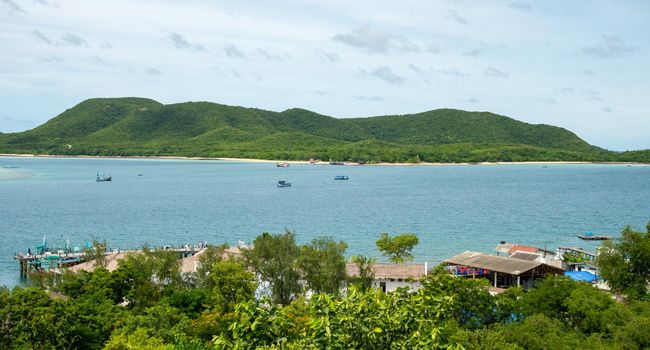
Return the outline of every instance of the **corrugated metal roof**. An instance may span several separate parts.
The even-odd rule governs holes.
[[[418,279],[423,277],[426,275],[425,270],[425,264],[388,264],[378,263],[371,265],[375,275],[375,279],[402,279],[413,278]],[[359,275],[359,270],[357,265],[353,263],[348,263],[346,266],[346,272],[349,277],[355,277]]]
[[[104,259],[105,267],[109,272],[113,272],[117,269],[119,265],[119,261],[125,258],[128,254],[132,254],[134,252],[122,252],[118,253],[113,253],[106,255]],[[84,270],[85,271],[92,272],[96,267],[96,261],[92,260],[76,265],[72,266],[68,268],[70,271],[77,272]]]
[[[442,261],[454,265],[459,265],[490,270],[514,275],[519,275],[536,267],[543,264],[541,263],[501,256],[497,256],[476,252],[467,251]]]
[[[200,256],[205,253],[208,249],[202,249],[202,250],[191,256],[182,259],[181,261],[180,272],[187,273],[196,272],[199,266]],[[222,254],[222,259],[228,259],[232,257],[236,257],[238,258],[242,256],[241,250],[237,247],[230,247],[226,248]]]
[[[509,256],[512,258],[530,261],[534,261],[539,258],[540,258],[540,254],[526,252],[520,251],[518,251]]]

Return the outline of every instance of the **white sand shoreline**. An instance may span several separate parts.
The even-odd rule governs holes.
[[[328,161],[318,161],[314,163],[307,161],[285,160],[273,160],[246,158],[206,157],[161,156],[102,156],[80,155],[59,155],[37,154],[6,154],[0,153],[0,157],[35,158],[61,158],[118,159],[136,159],[181,160],[200,160],[221,161],[251,163],[272,163],[285,162],[291,164],[305,164],[328,165]],[[471,165],[548,165],[585,164],[616,165],[650,165],[649,163],[629,162],[605,162],[583,161],[526,161],[524,162],[477,162],[469,163],[465,162],[453,163],[431,163],[427,162],[413,163],[390,163],[384,162],[378,163],[362,164],[365,166],[448,166]],[[345,165],[361,165],[361,164],[353,162],[345,162]]]

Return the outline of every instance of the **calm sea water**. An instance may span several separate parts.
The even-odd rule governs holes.
[[[45,235],[50,245],[64,245],[67,238],[72,245],[82,245],[86,239],[105,239],[112,248],[129,248],[144,245],[193,244],[199,241],[236,244],[238,240],[249,242],[262,232],[282,232],[286,229],[294,230],[301,244],[323,234],[348,242],[348,255],[363,254],[380,257],[374,245],[381,232],[397,233],[414,232],[421,238],[414,252],[417,261],[433,263],[465,250],[476,250],[490,253],[501,240],[546,247],[579,246],[593,251],[599,243],[581,241],[575,236],[587,231],[617,236],[626,224],[643,230],[650,217],[650,167],[616,165],[528,165],[452,166],[344,166],[292,165],[288,168],[277,168],[273,163],[241,163],[218,161],[97,159],[0,158],[0,164],[19,168],[0,170],[0,284],[13,285],[18,284],[18,263],[13,260],[14,253],[35,246]],[[96,183],[96,172],[111,174],[114,182]],[[292,181],[292,188],[277,188],[277,180]],[[334,175],[349,175],[350,181],[333,181]]]

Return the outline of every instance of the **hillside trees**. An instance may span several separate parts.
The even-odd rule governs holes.
[[[533,125],[490,113],[443,109],[408,115],[342,119],[338,119],[299,109],[276,112],[203,102],[163,105],[152,100],[136,98],[88,99],[40,126],[28,131],[0,135],[0,152],[5,153],[29,153],[71,155],[135,156],[165,156],[163,155],[301,160],[312,158],[367,162],[459,162],[572,160],[593,161],[631,161],[648,162],[650,151],[611,152],[590,145],[568,130],[546,125]]]

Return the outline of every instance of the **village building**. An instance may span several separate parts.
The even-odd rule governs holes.
[[[420,289],[421,285],[419,280],[425,277],[428,273],[428,267],[427,263],[421,264],[405,264],[383,263],[376,263],[371,266],[374,276],[372,287],[385,292],[395,291],[399,288],[406,287],[415,290]],[[359,277],[359,266],[353,263],[348,263],[346,266],[347,277]]]
[[[449,271],[456,276],[460,277],[479,278],[485,278],[489,280],[494,288],[507,288],[513,286],[522,286],[527,289],[533,287],[536,280],[541,279],[549,275],[563,275],[565,270],[560,267],[551,265],[540,261],[514,258],[509,256],[498,256],[475,252],[467,251],[442,261],[447,264]]]
[[[544,248],[540,248],[532,246],[503,242],[502,242],[494,248],[498,256],[507,256],[513,258],[544,263],[545,264],[550,265],[566,270],[566,266],[557,252],[551,251]]]

